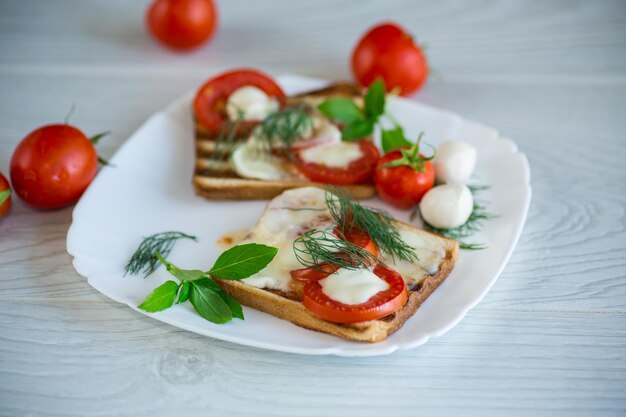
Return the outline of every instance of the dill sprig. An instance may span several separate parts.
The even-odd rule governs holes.
[[[305,133],[313,128],[313,120],[310,113],[310,109],[306,104],[302,103],[295,106],[287,106],[274,113],[271,114],[264,119],[259,126],[256,132],[255,137],[260,140],[270,149],[275,146],[276,142],[280,144],[289,152],[293,143]]]
[[[237,119],[224,125],[221,130],[214,143],[215,151],[213,154],[213,159],[220,161],[228,158],[236,144],[238,137],[237,133],[243,121],[243,114],[241,111]]]
[[[171,252],[177,240],[182,239],[189,239],[197,241],[197,237],[176,231],[169,231],[155,234],[145,238],[141,243],[126,265],[125,268],[125,274],[138,275],[142,270],[146,278],[155,271],[160,264],[159,260],[155,254],[156,252],[160,253],[163,257],[167,257]]]
[[[487,249],[486,245],[479,243],[471,243],[464,240],[479,231],[484,227],[484,221],[497,217],[487,211],[485,205],[474,199],[473,209],[467,221],[462,225],[455,228],[443,229],[435,228],[422,219],[424,224],[424,229],[430,232],[438,234],[457,240],[461,249],[472,250],[478,250]],[[488,186],[480,185],[467,185],[474,196],[479,192],[488,189]],[[416,210],[419,214],[419,209]]]
[[[353,229],[366,231],[372,240],[377,246],[381,250],[392,257],[394,261],[398,258],[405,261],[413,262],[419,259],[414,248],[409,245],[402,239],[394,219],[386,211],[362,206],[357,202],[352,200],[348,192],[342,190],[336,187],[330,187],[326,194],[326,204],[335,222],[341,227],[347,227],[346,233]]]
[[[296,258],[303,266],[317,270],[323,270],[321,266],[331,264],[335,269],[344,268],[349,269],[368,268],[380,262],[378,258],[370,252],[359,246],[346,240],[344,236],[337,236],[334,227],[329,227],[324,230],[313,229],[308,231],[294,241],[293,247]]]

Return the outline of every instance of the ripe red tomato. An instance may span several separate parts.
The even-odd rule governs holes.
[[[11,179],[15,193],[28,204],[41,209],[57,209],[76,202],[94,178],[98,167],[98,157],[93,144],[79,129],[65,124],[58,124],[41,127],[32,132],[21,141],[12,156],[10,167]]]
[[[186,50],[199,46],[208,40],[213,34],[217,25],[217,11],[213,0],[155,0],[148,9],[146,15],[146,21],[149,29],[153,36],[168,47],[179,50]]]
[[[11,189],[7,180],[1,172],[0,174],[0,219],[6,216],[10,209],[11,205]]]
[[[325,320],[340,323],[352,323],[373,320],[384,317],[394,312],[406,304],[408,298],[408,294],[404,280],[398,272],[379,264],[372,272],[389,284],[389,288],[376,294],[364,303],[355,305],[348,305],[333,300],[324,293],[318,281],[311,281],[304,285],[302,304],[312,312]]]
[[[234,91],[243,86],[254,86],[262,90],[270,97],[283,98],[285,94],[279,85],[269,76],[259,71],[251,69],[236,69],[221,74],[206,81],[197,91],[194,101],[194,108],[195,116],[200,124],[209,131],[214,132],[219,131],[227,120],[226,110],[225,109],[228,98]]]
[[[292,278],[299,281],[305,282],[316,281],[322,279],[335,272],[339,267],[333,263],[319,264],[317,269],[309,268],[305,268],[294,270],[290,272]],[[347,241],[359,246],[372,254],[376,257],[378,257],[379,253],[376,245],[369,235],[369,234],[363,231],[353,231],[344,233],[344,236]],[[336,235],[340,236],[336,231]]]
[[[423,171],[421,172],[414,167],[407,165],[402,165],[391,167],[383,167],[387,164],[402,157],[401,151],[397,150],[388,153],[379,160],[375,176],[375,185],[379,196],[385,201],[399,208],[410,208],[416,205],[422,198],[424,194],[434,186],[435,178],[434,169],[430,161],[423,161]]]
[[[379,150],[372,142],[365,140],[358,141],[363,156],[352,162],[345,168],[336,168],[321,164],[307,162],[302,159],[299,153],[301,150],[294,150],[295,162],[297,169],[305,175],[309,180],[328,184],[341,185],[361,184],[370,181],[373,176],[377,161],[380,156]]]
[[[360,40],[353,51],[351,63],[354,76],[361,85],[368,86],[380,77],[385,81],[387,92],[399,87],[401,95],[410,95],[419,89],[427,79],[428,73],[428,66],[426,58],[423,52],[410,35],[401,27],[393,23],[383,23],[369,30]]]

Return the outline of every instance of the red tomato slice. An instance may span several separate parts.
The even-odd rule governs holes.
[[[262,90],[270,97],[283,98],[285,94],[272,78],[265,74],[255,70],[249,69],[239,69],[223,73],[209,80],[202,85],[197,92],[194,101],[194,107],[195,115],[200,124],[210,131],[219,131],[224,123],[227,119],[225,108],[228,97],[236,90],[243,86],[254,86]]]
[[[312,181],[338,185],[347,185],[364,183],[371,180],[375,172],[376,164],[380,156],[378,148],[370,141],[363,140],[358,142],[362,152],[363,156],[357,160],[352,162],[345,168],[335,168],[322,164],[305,162],[301,157],[299,150],[294,150],[295,164],[299,171]]]
[[[377,276],[389,283],[389,288],[376,294],[364,303],[355,305],[348,305],[333,300],[324,293],[318,281],[305,283],[302,301],[305,307],[318,316],[325,320],[340,323],[353,323],[373,320],[384,317],[400,309],[408,301],[408,292],[402,276],[395,271],[379,264],[373,271]]]
[[[318,269],[306,268],[291,271],[291,277],[296,280],[304,282],[316,281],[326,277],[338,269],[336,264],[319,264]],[[375,244],[367,233],[363,231],[352,231],[344,233],[346,240],[363,248],[378,258],[379,253]]]

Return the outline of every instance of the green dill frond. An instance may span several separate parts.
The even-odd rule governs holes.
[[[380,262],[378,258],[368,251],[357,245],[347,241],[342,237],[334,235],[334,227],[330,227],[324,230],[315,229],[308,231],[294,241],[293,248],[297,260],[305,267],[317,270],[321,270],[321,266],[327,264],[331,264],[341,268],[352,269],[367,268]]]
[[[350,227],[348,231],[353,229],[362,230],[368,233],[370,237],[379,248],[394,259],[398,258],[410,262],[418,261],[418,257],[414,248],[407,244],[401,237],[395,221],[388,213],[383,210],[369,208],[362,206],[357,202],[352,200],[352,196],[348,193],[336,187],[329,187],[326,194],[326,204],[335,222],[342,227]]]
[[[176,231],[169,231],[155,234],[148,237],[143,240],[125,267],[125,274],[138,275],[142,270],[145,278],[153,273],[158,267],[160,263],[155,253],[160,253],[163,257],[167,257],[171,252],[177,240],[182,239],[189,239],[197,241],[197,237]]]
[[[214,143],[215,149],[212,158],[219,161],[227,159],[231,154],[237,143],[238,136],[237,133],[243,121],[243,116],[241,113],[237,120],[225,124],[222,128]]]
[[[255,133],[255,137],[265,143],[269,150],[278,143],[289,151],[293,143],[307,132],[313,129],[313,120],[308,106],[302,103],[296,106],[287,106],[270,115],[262,121]]]

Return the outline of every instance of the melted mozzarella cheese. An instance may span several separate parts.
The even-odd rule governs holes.
[[[376,294],[389,288],[389,284],[369,270],[365,269],[350,270],[342,268],[320,281],[323,293],[333,300],[344,304],[351,305],[361,304],[366,302]]]
[[[270,114],[278,110],[278,102],[274,99],[270,98],[264,91],[254,86],[245,86],[235,90],[228,98],[226,105],[226,110],[228,117],[232,120],[237,120],[241,118],[244,120],[263,120]]]
[[[246,238],[245,243],[253,242],[278,247],[278,252],[274,259],[261,271],[249,278],[241,280],[246,284],[262,288],[268,288],[288,291],[291,278],[290,271],[302,268],[293,251],[293,242],[304,232],[314,228],[323,229],[331,225],[331,216],[327,209],[325,201],[325,190],[313,187],[304,187],[286,191],[271,201],[257,224],[250,232]]]
[[[346,142],[340,142],[335,144],[314,146],[304,149],[300,154],[301,157],[305,162],[319,164],[334,168],[347,168],[349,164],[361,158],[363,154],[358,143]]]
[[[230,160],[232,166],[236,173],[242,177],[266,180],[278,180],[291,179],[291,175],[283,168],[284,162],[275,156],[269,153],[260,151],[255,145],[251,139],[245,143],[236,147],[233,151]]]
[[[444,142],[438,147],[436,155],[433,161],[436,179],[442,183],[465,183],[471,176],[475,167],[477,156],[477,152],[476,148],[462,141],[450,140]]]
[[[462,184],[448,184],[446,185],[436,186],[427,192],[422,199],[419,206],[421,215],[427,223],[436,228],[445,229],[458,227],[462,225],[467,221],[473,210],[473,197],[471,192],[468,187]]]
[[[410,288],[422,282],[427,276],[432,275],[438,272],[441,263],[446,254],[446,250],[444,244],[440,238],[434,235],[423,233],[417,233],[411,229],[400,228],[400,238],[413,248],[414,248],[419,260],[407,261],[398,258],[394,258],[385,253],[381,253],[381,260],[399,273]]]

